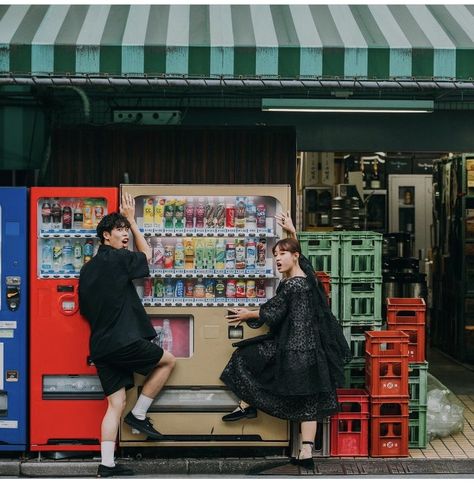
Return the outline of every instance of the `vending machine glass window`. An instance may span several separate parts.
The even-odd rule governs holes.
[[[194,324],[192,316],[184,317],[178,317],[171,315],[172,316],[154,317],[151,318],[151,322],[156,332],[156,337],[151,341],[178,358],[189,358],[193,356],[194,333]]]

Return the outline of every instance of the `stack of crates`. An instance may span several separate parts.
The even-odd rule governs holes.
[[[340,245],[341,249],[340,279],[341,283],[341,299],[340,319],[346,339],[351,348],[353,359],[346,367],[346,386],[350,388],[364,388],[365,382],[365,331],[381,330],[382,321],[382,234],[371,232],[342,232]]]
[[[425,360],[425,339],[426,305],[422,298],[387,298],[387,325],[389,330],[400,330],[407,334],[409,338],[408,349],[409,377],[408,381],[410,398],[409,403],[409,448],[426,448],[427,440],[427,384],[428,364]]]
[[[410,454],[408,450],[409,432],[408,348],[409,337],[402,331],[367,331],[366,336],[366,388],[370,395],[370,416],[371,420],[370,441],[370,457],[406,457]]]
[[[331,437],[330,442],[331,456],[349,457],[358,456],[368,456],[369,422],[369,395],[365,390],[353,389],[337,389],[337,393],[339,406],[339,412],[331,417]]]

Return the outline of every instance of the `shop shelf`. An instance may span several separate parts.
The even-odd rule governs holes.
[[[409,416],[384,416],[376,417],[372,416],[370,430],[370,450],[369,455],[372,457],[408,457],[409,453],[408,448],[409,420]]]
[[[308,232],[299,232],[298,237],[303,253],[310,261],[316,271],[324,271],[333,278],[339,278],[340,250],[340,233]]]
[[[420,364],[409,363],[409,372],[408,381],[410,401],[410,405],[422,406],[427,405],[427,384],[428,368],[428,364],[427,362]]]
[[[374,356],[366,358],[365,375],[365,383],[368,391],[372,397],[387,398],[409,398],[408,387],[408,357],[395,357],[391,356],[385,357]]]
[[[376,320],[381,320],[382,302],[382,278],[377,278],[376,280],[370,279],[363,279],[355,280],[341,279],[342,294],[341,295],[341,315],[343,320],[359,321]]]
[[[344,368],[345,378],[345,388],[365,389],[365,359],[356,358],[358,359],[353,359],[350,363],[346,364]]]
[[[352,280],[363,279],[372,279],[382,277],[382,234],[371,232],[345,232],[341,234],[341,277],[348,278]]]
[[[409,448],[419,448],[423,449],[426,448],[427,442],[427,405],[412,406],[410,403],[409,412]]]

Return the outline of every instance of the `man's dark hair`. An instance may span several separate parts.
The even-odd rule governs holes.
[[[111,233],[112,229],[122,228],[124,227],[128,229],[130,228],[130,223],[125,216],[117,212],[113,212],[105,216],[104,216],[97,226],[96,230],[97,236],[100,240],[103,245],[104,240],[103,233],[106,232]]]

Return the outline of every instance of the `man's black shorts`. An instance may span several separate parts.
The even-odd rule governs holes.
[[[105,395],[108,396],[125,387],[126,391],[134,386],[133,373],[138,373],[145,376],[149,374],[156,366],[161,359],[164,352],[162,348],[147,340],[142,339],[124,347],[94,361]]]

